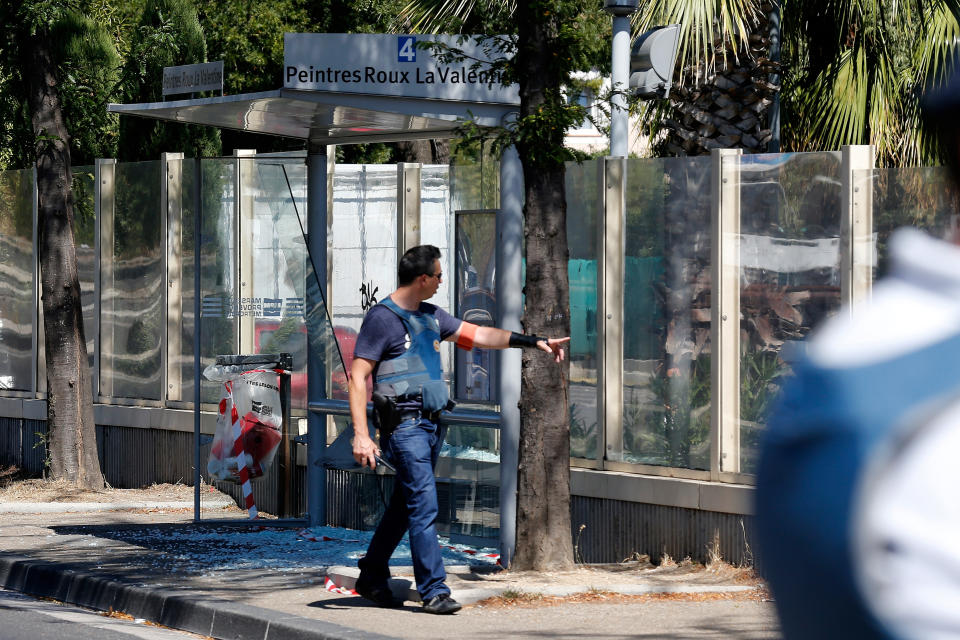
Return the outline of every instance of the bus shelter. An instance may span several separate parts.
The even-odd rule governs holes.
[[[119,114],[287,137],[307,142],[305,169],[300,159],[305,194],[296,195],[295,163],[279,157],[257,161],[260,178],[287,188],[292,211],[284,212],[287,224],[273,223],[305,248],[302,311],[307,330],[307,405],[306,453],[307,519],[310,526],[325,524],[326,498],[327,422],[333,417],[349,416],[348,402],[336,387],[345,383],[343,356],[339,350],[327,301],[331,282],[329,244],[331,225],[328,192],[336,145],[454,137],[467,121],[481,127],[502,126],[516,112],[519,102],[516,87],[503,87],[497,78],[463,62],[444,62],[416,44],[427,37],[375,34],[285,34],[284,87],[275,91],[138,104],[110,104],[107,110]],[[448,423],[498,426],[500,431],[499,528],[501,554],[508,563],[514,549],[519,422],[520,354],[515,349],[497,352],[499,374],[495,394],[499,411],[455,410],[443,416]],[[515,149],[505,151],[500,162],[500,206],[496,213],[496,326],[521,331],[522,295],[522,171]],[[202,281],[202,261],[217,259],[203,250],[205,210],[211,201],[202,194],[214,168],[197,161],[192,175],[178,178],[192,184],[196,267],[193,271],[195,332],[194,339],[195,483],[195,517],[199,519],[200,453],[200,409],[202,401],[201,366],[207,337],[225,331],[224,310],[228,303],[211,296]],[[406,249],[421,243],[422,229],[418,206],[402,207],[397,219],[396,256],[391,256],[393,265]],[[244,274],[238,265],[220,265],[237,283],[230,306],[260,299],[242,294],[253,274]],[[446,41],[478,60],[490,54],[476,42],[430,35],[430,41]],[[398,185],[398,199],[411,189]],[[268,304],[286,304],[279,295]]]

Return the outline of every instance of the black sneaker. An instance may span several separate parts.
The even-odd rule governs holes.
[[[462,605],[455,600],[447,593],[442,593],[423,603],[423,607],[426,612],[433,614],[453,614],[461,609]]]
[[[365,580],[361,577],[356,581],[355,590],[359,595],[368,600],[383,608],[398,608],[403,606],[403,600],[395,597],[386,581],[378,583],[371,581]]]

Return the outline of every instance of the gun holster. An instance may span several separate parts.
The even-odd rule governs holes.
[[[373,391],[372,398],[374,410],[382,438],[390,434],[396,427],[399,423],[399,413],[395,399]]]
[[[388,397],[373,391],[372,398],[374,409],[374,413],[377,420],[381,438],[388,436],[399,424],[404,416],[402,411],[398,408],[396,398]],[[419,413],[433,422],[438,423],[441,411],[451,411],[457,404],[453,401],[448,399],[446,405],[440,410],[428,413],[421,411]],[[418,413],[414,411],[414,418]],[[410,414],[410,409],[405,412]]]

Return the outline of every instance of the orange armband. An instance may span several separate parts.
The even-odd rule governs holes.
[[[455,344],[460,348],[469,351],[473,349],[475,336],[478,326],[465,321],[461,323],[460,334]]]

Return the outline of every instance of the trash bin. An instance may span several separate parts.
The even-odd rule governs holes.
[[[289,433],[290,415],[292,355],[288,353],[274,354],[234,354],[217,356],[214,364],[203,371],[206,378],[222,382],[224,386],[223,396],[220,402],[216,436],[212,444],[207,470],[216,479],[237,481],[243,486],[243,497],[251,518],[257,517],[250,481],[263,475],[275,458],[278,458],[277,507],[279,517],[287,518],[292,516],[292,490],[293,468]]]

